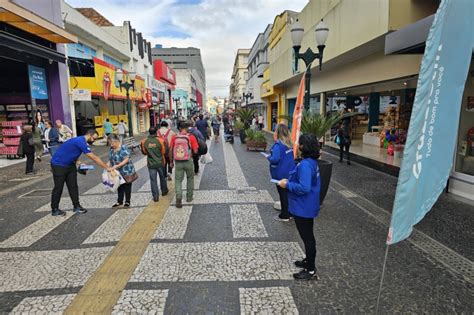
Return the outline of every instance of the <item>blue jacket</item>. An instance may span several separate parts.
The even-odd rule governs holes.
[[[49,147],[55,147],[60,145],[59,138],[59,133],[57,129],[55,128],[51,128],[49,132],[49,138],[50,142],[49,143]]]
[[[280,141],[278,139],[271,149],[271,154],[268,158],[270,165],[270,171],[272,179],[279,180],[284,179],[288,179],[290,171],[291,171],[295,168],[295,164],[293,150],[292,148],[289,148],[284,144]]]
[[[296,216],[306,218],[314,218],[318,216],[320,208],[320,174],[318,165],[316,160],[308,158],[303,160],[302,160],[290,174],[287,186],[288,191],[289,209],[290,213]]]

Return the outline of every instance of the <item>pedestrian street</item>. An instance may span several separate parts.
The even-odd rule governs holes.
[[[356,194],[335,184],[330,189],[315,226],[318,253],[316,261],[321,279],[298,282],[291,275],[299,270],[292,263],[304,257],[304,251],[293,222],[277,222],[272,218],[279,213],[272,208],[278,194],[270,179],[267,161],[258,153],[246,151],[244,145],[208,142],[214,163],[203,165],[195,181],[194,201],[178,209],[172,192],[155,204],[152,199],[145,158],[138,151],[133,157],[140,178],[134,183],[130,209],[111,209],[117,197],[102,186],[99,172],[88,174],[79,185],[87,185],[87,189],[81,189],[81,205],[90,210],[85,214],[74,214],[70,210],[65,217],[51,217],[48,197],[40,199],[43,203],[31,208],[28,200],[19,197],[17,214],[23,217],[17,228],[0,234],[0,313],[25,314],[77,313],[88,312],[94,313],[223,314],[261,314],[374,313],[383,259],[386,227],[350,201]],[[382,292],[382,313],[408,312],[449,313],[448,304],[459,312],[472,310],[472,284],[460,278],[446,267],[410,243],[404,243],[395,249],[387,268],[387,285]],[[60,209],[71,210],[69,197],[63,196]],[[425,296],[435,295],[439,302],[434,302]],[[51,183],[43,183],[44,188],[51,187]]]

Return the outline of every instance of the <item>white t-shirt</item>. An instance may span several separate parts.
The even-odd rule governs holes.
[[[264,120],[264,118],[261,114],[258,118],[258,122],[259,124],[263,124]]]

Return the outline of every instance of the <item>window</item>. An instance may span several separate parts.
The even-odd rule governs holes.
[[[80,43],[76,43],[78,44],[68,44],[67,47],[68,51],[68,55],[69,57],[73,57],[85,59],[91,59],[96,56],[96,50],[87,45]]]
[[[122,68],[122,63],[114,58],[104,54],[104,61],[116,67],[117,68]]]
[[[248,78],[248,73],[246,70],[244,73],[244,80],[246,80],[247,82]]]

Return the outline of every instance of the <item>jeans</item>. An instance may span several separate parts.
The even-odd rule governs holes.
[[[168,191],[166,178],[165,173],[165,171],[163,167],[156,168],[158,169],[150,168],[148,169],[152,194],[153,198],[157,200],[159,199],[159,195],[160,191],[158,185],[157,176],[159,176],[160,184],[160,185],[162,192],[166,194]]]
[[[131,197],[132,183],[127,183],[120,185],[118,189],[118,203],[122,204],[125,196],[125,202],[130,204]]]
[[[56,151],[57,151],[58,147],[59,146],[52,146],[48,148],[48,149],[50,153],[51,159]]]
[[[305,249],[306,257],[307,271],[316,271],[315,262],[317,249],[316,251],[316,242],[313,230],[314,218],[306,218],[294,216],[295,223],[300,236],[303,241]]]
[[[187,199],[192,199],[193,195],[194,185],[194,166],[192,160],[186,161],[175,161],[175,180],[176,200],[182,200],[182,194],[183,196],[182,187],[182,183],[185,173],[187,178]]]
[[[193,155],[194,172],[195,174],[199,173],[199,162],[200,156],[198,155]]]
[[[80,206],[79,199],[79,193],[77,181],[77,169],[75,165],[73,165],[66,167],[51,165],[53,176],[54,183],[54,187],[52,192],[51,205],[52,210],[59,209],[59,205],[62,194],[64,183],[66,183],[70,197],[72,201],[74,208]]]
[[[281,214],[278,216],[282,219],[288,219],[290,216],[288,209],[288,190],[277,185],[277,187],[276,185],[279,194],[281,205]]]
[[[35,153],[34,152],[32,153],[27,153],[25,154],[27,159],[26,162],[26,170],[25,172],[26,174],[34,172],[33,171],[34,161],[35,157]]]
[[[346,143],[344,144],[339,145],[340,151],[340,161],[344,160],[343,159],[343,153],[344,149],[345,149],[347,156],[347,161],[350,161],[350,156],[349,152],[351,143]]]

